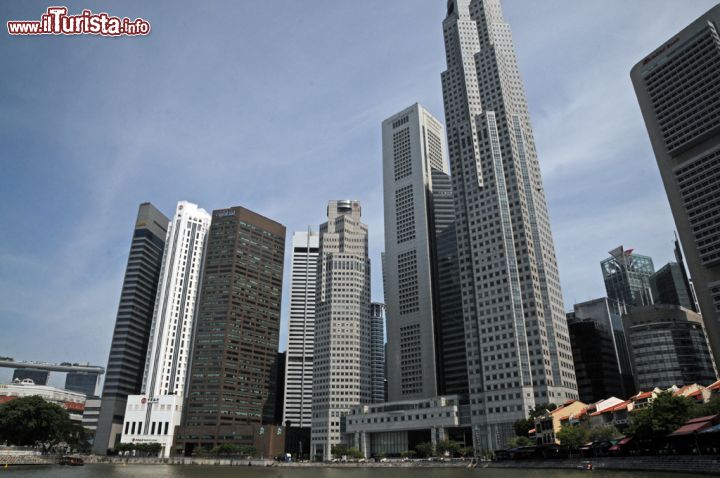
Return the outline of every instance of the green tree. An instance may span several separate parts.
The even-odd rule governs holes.
[[[332,446],[331,451],[332,455],[337,458],[341,458],[343,456],[347,456],[348,454],[348,449],[349,451],[348,445],[340,443],[342,444],[337,444]]]
[[[450,440],[446,440],[438,443],[436,449],[438,455],[445,455],[446,451],[450,457],[457,455],[461,445],[454,441]]]
[[[560,444],[573,450],[590,441],[590,432],[584,425],[566,425],[561,428],[556,435],[556,437],[560,442]]]
[[[358,459],[363,458],[363,453],[362,455],[361,451],[357,448],[352,447],[347,449],[347,454],[349,458]]]
[[[425,458],[429,457],[434,456],[434,448],[432,444],[427,442],[423,443],[419,443],[415,449],[419,458]]]
[[[535,427],[534,419],[530,418],[520,419],[514,422],[513,427],[514,427],[515,435],[519,437],[529,437],[529,431]]]
[[[681,396],[676,396],[670,392],[662,392],[646,407],[633,413],[631,424],[628,430],[629,434],[640,440],[656,441],[663,439],[687,421],[694,413],[695,405],[691,400]]]
[[[414,457],[418,454],[413,450],[408,450],[400,453],[401,458],[416,458]]]
[[[474,448],[470,446],[466,446],[468,447],[462,447],[458,452],[461,457],[473,457],[474,455]]]
[[[693,408],[692,413],[694,418],[705,416],[716,415],[720,414],[720,396],[715,396],[706,403],[705,404],[697,405]]]
[[[507,442],[507,446],[510,448],[522,447],[526,446],[530,446],[534,443],[527,437],[522,436],[516,437],[518,436],[510,438]]]
[[[28,446],[34,446],[41,444],[52,446],[62,442],[73,445],[79,443],[83,438],[82,427],[72,422],[66,410],[60,406],[49,402],[38,396],[30,396],[15,399],[0,406],[0,442],[6,442],[11,445]]]
[[[236,455],[240,454],[240,447],[236,445],[228,443],[224,443],[226,444],[221,444],[216,446],[211,450],[211,454],[216,455]]]
[[[609,425],[607,426],[598,427],[590,429],[590,440],[594,442],[605,441],[614,439],[619,438],[621,434],[614,425]]]

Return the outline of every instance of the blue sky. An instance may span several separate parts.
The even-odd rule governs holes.
[[[446,10],[443,0],[292,0],[179,2],[95,1],[65,3],[73,14],[85,8],[152,22],[151,36],[131,38],[0,36],[0,167],[0,354],[25,359],[106,363],[137,204],[149,200],[169,215],[178,200],[190,200],[209,210],[241,205],[286,224],[289,233],[323,222],[327,199],[359,198],[369,227],[373,265],[373,297],[381,301],[380,258],[383,242],[380,125],[383,119],[418,101],[443,120],[440,74],[445,68],[441,23]],[[629,78],[630,67],[653,49],[715,4],[715,0],[542,0],[504,0],[504,12],[512,27],[528,98],[548,199],[566,306],[605,294],[598,262],[620,243],[653,257],[657,268],[672,258],[673,222]],[[5,0],[0,3],[1,21],[40,18],[48,2]],[[286,338],[287,289],[283,306],[282,349]]]

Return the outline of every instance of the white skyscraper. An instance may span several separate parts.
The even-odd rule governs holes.
[[[308,230],[307,232],[294,232],[292,244],[292,265],[289,327],[285,379],[285,392],[283,417],[283,424],[289,420],[294,427],[310,427],[312,419],[313,350],[315,327],[316,285],[319,242],[319,233]]]
[[[370,261],[368,255],[368,228],[361,221],[361,207],[358,201],[338,200],[329,202],[327,211],[328,221],[320,226],[320,248],[318,268],[315,329],[311,447],[313,459],[330,460],[332,446],[341,442],[341,418],[354,406],[371,402],[371,376]]]
[[[382,121],[385,238],[384,277],[385,294],[388,320],[387,324],[388,346],[388,401],[432,397],[440,393],[437,337],[439,333],[437,296],[433,290],[433,261],[432,170],[448,173],[444,155],[444,133],[442,125],[418,103]]]
[[[450,0],[443,26],[446,50],[447,69],[442,75],[447,135],[455,205],[459,266],[465,328],[470,406],[476,449],[495,449],[513,435],[512,422],[525,416],[536,403],[561,403],[577,397],[572,355],[546,203],[523,86],[518,69],[510,28],[503,18],[499,0]]]
[[[180,423],[188,362],[190,358],[192,335],[205,243],[212,216],[197,205],[181,200],[169,224],[148,347],[141,395],[132,395],[128,397],[123,428],[122,443],[136,443],[159,442],[165,445],[164,456],[169,456],[173,440],[174,428]]]

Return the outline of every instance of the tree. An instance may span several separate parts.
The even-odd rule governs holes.
[[[438,443],[436,449],[438,455],[444,455],[447,453],[450,457],[455,456],[458,452],[461,446],[457,442],[449,440],[445,440]]]
[[[52,446],[62,442],[73,444],[79,443],[83,437],[81,427],[71,421],[66,410],[60,406],[49,402],[38,396],[29,396],[15,399],[0,406],[0,442],[6,442],[11,445],[28,446],[35,446],[39,444],[45,444]]]
[[[419,443],[414,450],[417,452],[417,456],[421,458],[425,458],[430,457],[434,455],[434,448],[432,444],[427,442],[423,443]]]
[[[236,445],[228,443],[224,443],[226,444],[221,444],[216,446],[211,450],[211,454],[216,455],[236,455],[240,454],[240,447]]]
[[[617,438],[621,436],[621,434],[614,425],[609,425],[607,426],[597,427],[590,430],[590,440],[594,442],[606,441],[611,440]]]
[[[560,431],[556,434],[556,438],[560,441],[560,444],[572,450],[576,449],[590,440],[590,432],[585,426],[579,425],[567,425],[562,427]]]
[[[705,416],[717,415],[720,414],[720,396],[716,396],[712,398],[706,404],[696,405],[692,412],[694,418]]]
[[[514,427],[515,435],[519,437],[529,437],[529,431],[535,427],[534,419],[530,418],[520,419],[514,422],[513,427]]]
[[[676,396],[670,392],[664,392],[659,394],[648,406],[632,414],[631,424],[628,430],[629,434],[640,440],[656,441],[664,438],[682,425],[693,415],[695,404],[688,398],[681,396]]]
[[[341,458],[343,456],[347,456],[348,454],[348,449],[349,451],[348,445],[340,443],[342,444],[337,444],[332,446],[331,451],[332,455],[337,458]]]
[[[520,436],[518,437],[514,437],[510,438],[507,442],[507,446],[510,448],[522,447],[527,446],[532,446],[532,441],[528,437]]]
[[[466,447],[462,447],[458,452],[461,457],[470,457],[474,456],[474,448],[470,446]]]
[[[414,457],[418,454],[413,450],[408,450],[400,453],[401,458],[416,458]]]
[[[349,458],[358,459],[363,458],[363,455],[359,449],[354,447],[352,447],[347,449],[347,454]]]

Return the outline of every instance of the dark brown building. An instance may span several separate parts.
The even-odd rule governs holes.
[[[176,435],[176,453],[189,455],[198,447],[211,448],[217,444],[257,445],[260,430],[270,432],[270,427],[261,427],[264,412],[275,395],[272,389],[275,381],[272,375],[278,352],[285,237],[286,231],[283,225],[241,207],[214,211],[208,238],[187,394],[182,425]]]

